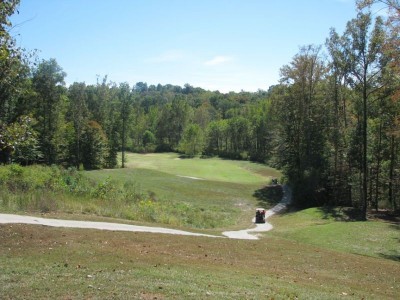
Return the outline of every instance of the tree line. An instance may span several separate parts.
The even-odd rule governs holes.
[[[348,22],[344,33],[339,33],[332,28],[324,46],[309,45],[302,47],[289,63],[281,68],[281,78],[278,84],[270,87],[267,91],[230,93],[206,90],[186,84],[182,87],[174,85],[148,85],[142,81],[133,85],[109,81],[107,77],[99,78],[97,83],[88,85],[83,82],[75,82],[67,87],[64,81],[67,75],[55,59],[39,60],[32,54],[16,46],[15,39],[9,34],[10,24],[9,19],[20,2],[16,0],[5,0],[0,5],[0,159],[2,163],[32,164],[37,163],[71,166],[81,169],[113,168],[117,166],[117,153],[122,151],[122,167],[124,167],[126,151],[146,152],[163,151],[177,151],[188,156],[202,155],[251,160],[270,164],[281,169],[292,186],[295,203],[301,207],[317,205],[344,205],[359,207],[365,220],[368,208],[384,207],[397,210],[400,202],[399,135],[399,82],[400,78],[399,61],[399,6],[399,0],[357,1],[357,16]],[[390,8],[387,20],[370,13],[370,9],[374,2],[382,2]]]

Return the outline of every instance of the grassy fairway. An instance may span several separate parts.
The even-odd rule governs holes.
[[[174,153],[166,154],[127,154],[127,167],[131,168],[148,169],[155,170],[177,176],[182,176],[195,177],[210,181],[217,181],[233,183],[248,184],[255,184],[260,185],[264,184],[274,177],[280,177],[281,173],[276,170],[263,165],[244,161],[238,161],[224,160],[217,158],[203,159],[199,158],[183,159]]]
[[[133,220],[148,221],[166,224],[199,228],[230,228],[249,226],[254,209],[258,204],[253,195],[255,191],[270,181],[274,177],[280,177],[280,172],[262,165],[248,162],[224,160],[215,158],[207,159],[194,158],[190,159],[180,159],[177,154],[167,153],[169,154],[128,154],[127,168],[85,172],[86,176],[100,183],[109,179],[152,199],[151,203],[147,203],[149,209],[155,212],[151,214],[154,219],[129,214],[128,210],[121,211],[119,215],[114,216]],[[107,215],[106,211],[100,215]]]

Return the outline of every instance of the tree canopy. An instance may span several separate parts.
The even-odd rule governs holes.
[[[281,78],[278,84],[257,92],[222,93],[195,87],[187,83],[183,87],[169,84],[149,85],[145,82],[113,84],[106,76],[95,84],[79,82],[66,86],[65,79],[67,75],[55,59],[32,61],[32,54],[17,47],[14,39],[9,33],[11,25],[9,18],[17,9],[19,1],[6,0],[0,3],[0,159],[2,163],[30,164],[34,163],[57,164],[79,168],[92,169],[117,167],[117,153],[122,151],[122,167],[125,162],[124,151],[148,152],[159,151],[176,151],[188,155],[218,156],[236,159],[246,159],[269,164],[283,170],[286,179],[293,187],[295,205],[302,207],[317,205],[346,205],[360,208],[364,219],[368,208],[384,208],[398,209],[400,201],[400,167],[399,163],[400,141],[400,101],[399,34],[400,30],[399,4],[397,0],[357,1],[358,8],[356,17],[348,22],[343,34],[331,29],[325,44],[303,46],[288,64],[281,68]],[[389,16],[385,20],[370,13],[370,9],[377,1],[389,7]]]

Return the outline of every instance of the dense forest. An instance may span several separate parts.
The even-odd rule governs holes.
[[[133,84],[112,82],[105,76],[92,86],[79,81],[67,86],[64,81],[67,75],[54,59],[40,60],[36,54],[19,48],[10,32],[11,25],[9,18],[17,9],[20,0],[4,0],[0,5],[0,163],[39,164],[54,164],[81,169],[117,168],[117,153],[122,151],[122,167],[124,167],[125,151],[146,152],[176,151],[188,156],[200,155],[250,160],[269,164],[284,171],[285,178],[293,187],[295,204],[300,207],[319,205],[342,205],[360,208],[364,220],[368,208],[383,208],[397,210],[400,204],[400,104],[400,56],[399,30],[400,26],[400,6],[398,0],[357,1],[356,17],[348,22],[344,33],[331,29],[324,46],[304,45],[288,64],[281,67],[281,80],[266,91],[230,93],[206,90],[186,84],[182,87],[174,85],[148,85],[144,81]],[[374,2],[384,3],[388,8],[388,16],[384,19],[369,12]]]

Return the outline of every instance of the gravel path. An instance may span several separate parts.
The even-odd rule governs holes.
[[[143,232],[169,234],[182,235],[199,236],[221,238],[221,236],[217,236],[190,232],[186,231],[172,229],[159,227],[140,226],[124,224],[103,222],[78,221],[42,218],[38,217],[26,216],[11,214],[0,214],[0,224],[16,224],[14,223],[40,225],[54,227],[79,228],[118,231]],[[254,234],[271,230],[273,226],[267,222],[264,224],[256,224],[256,227],[244,230],[222,232],[225,237],[236,239],[249,239],[254,240],[259,238]],[[266,212],[266,219],[276,213],[282,211],[291,200],[291,192],[289,187],[284,186],[284,196],[281,202],[271,209]]]

